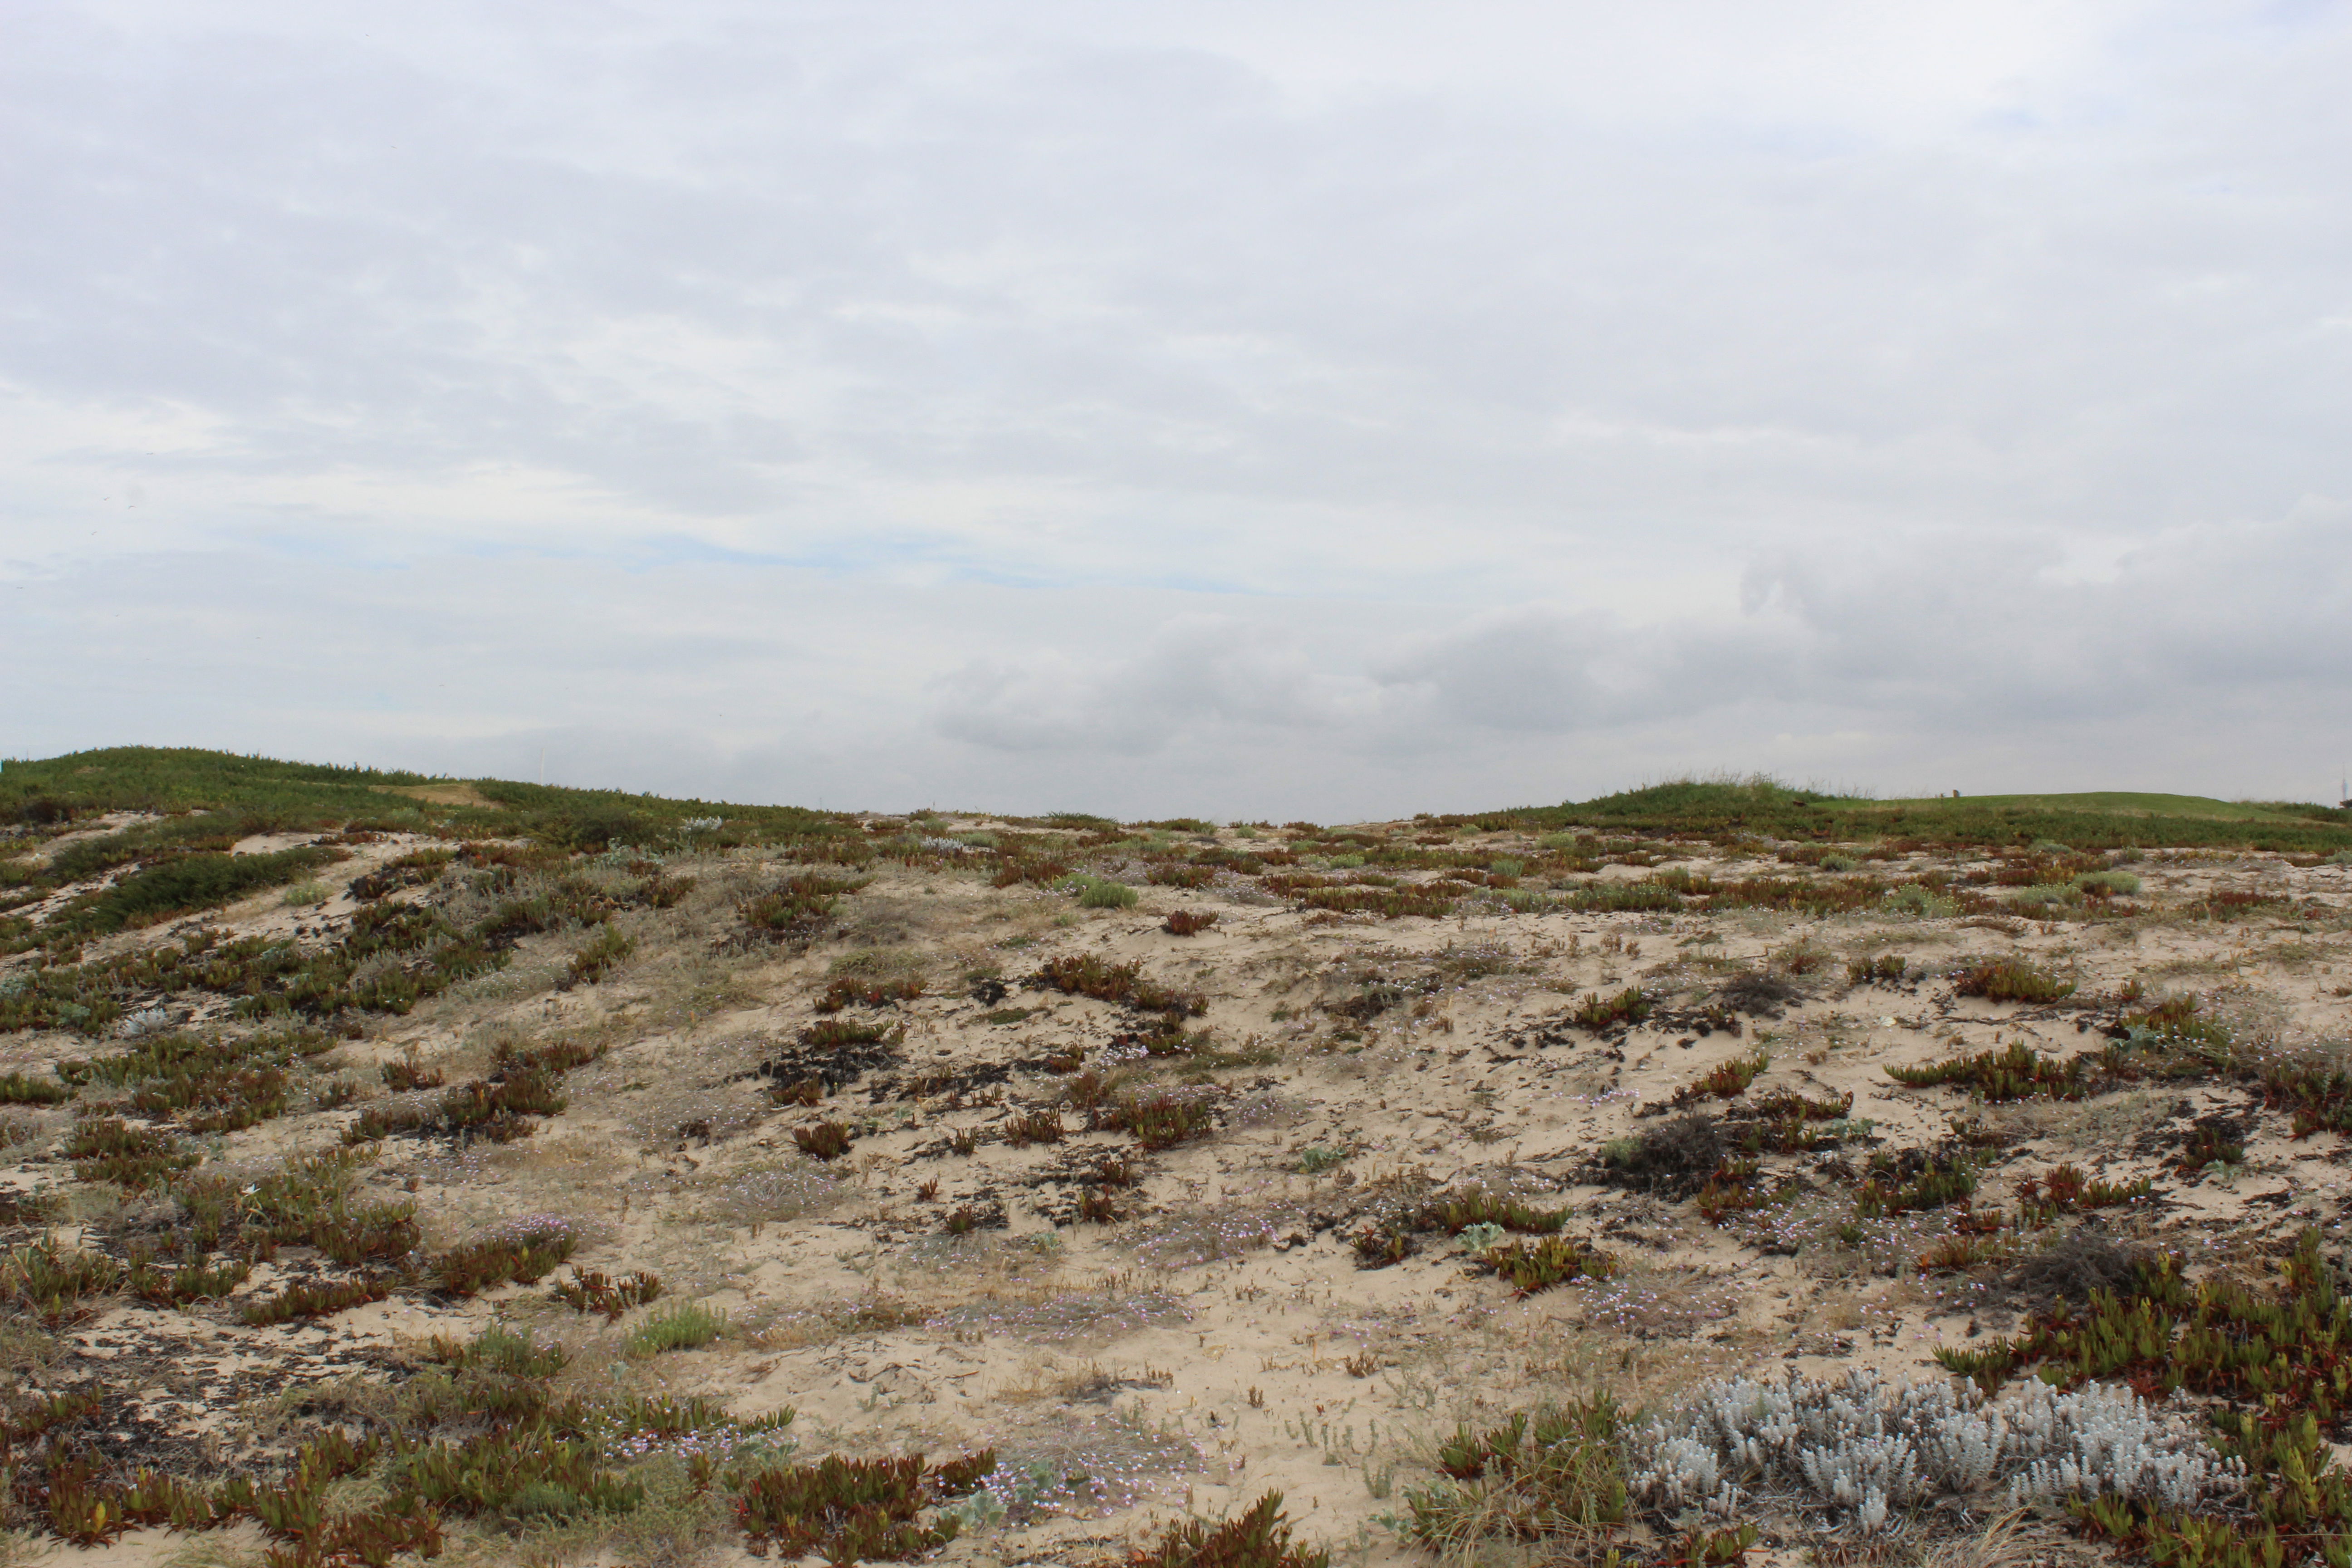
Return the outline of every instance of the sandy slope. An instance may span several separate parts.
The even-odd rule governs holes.
[[[1860,1247],[1827,1236],[1870,1152],[1936,1145],[1970,1102],[1956,1089],[1903,1088],[1882,1070],[2018,1041],[2064,1056],[2096,1046],[2126,982],[2182,993],[2287,1047],[2346,1037],[2347,868],[2200,853],[2150,856],[2139,916],[2105,921],[1514,912],[1488,904],[1444,919],[1339,917],[1297,909],[1235,877],[1195,890],[1144,886],[1137,908],[1086,911],[1050,888],[995,888],[952,855],[885,870],[807,944],[740,941],[737,904],[788,869],[759,851],[672,861],[697,887],[681,905],[620,915],[637,952],[601,984],[558,986],[577,932],[530,937],[507,968],[367,1028],[320,1065],[371,1086],[380,1063],[410,1058],[462,1079],[502,1040],[588,1039],[608,1052],[567,1078],[568,1110],[505,1146],[395,1137],[376,1147],[370,1188],[416,1197],[431,1248],[526,1215],[557,1215],[584,1238],[572,1268],[657,1272],[670,1296],[723,1310],[730,1327],[706,1349],[631,1358],[622,1343],[648,1308],[609,1328],[521,1285],[464,1301],[417,1291],[294,1327],[248,1330],[220,1306],[179,1312],[115,1305],[50,1349],[16,1345],[24,1386],[130,1389],[157,1450],[199,1467],[270,1451],[290,1384],[404,1376],[415,1341],[505,1319],[572,1345],[574,1385],[713,1394],[747,1416],[792,1406],[802,1453],[959,1452],[985,1446],[1036,1476],[1034,1512],[949,1547],[950,1562],[1090,1561],[1184,1510],[1214,1515],[1278,1488],[1306,1534],[1352,1564],[1417,1559],[1385,1526],[1447,1430],[1593,1386],[1657,1405],[1702,1377],[1759,1366],[1933,1373],[1932,1348],[2009,1325],[2014,1307],[1987,1278],[1924,1275],[1904,1262],[1947,1233],[1943,1211],[1886,1222]],[[2342,1212],[2341,1139],[2295,1141],[2238,1085],[2206,1081],[1982,1110],[2006,1132],[1976,1201],[2001,1205],[2018,1179],[2068,1160],[2114,1182],[2151,1176],[2155,1195],[2086,1222],[2224,1266]],[[1685,1201],[1593,1181],[1601,1146],[1664,1123],[1643,1112],[1761,1045],[1772,1064],[1748,1091],[1852,1097],[1853,1142],[1768,1163],[1800,1186],[1767,1213],[1717,1227]],[[1393,1267],[1360,1268],[1352,1237],[1424,1194],[1478,1185],[1559,1208],[1623,1271],[1521,1298],[1434,1231]],[[921,977],[919,998],[839,1015],[904,1026],[894,1058],[810,1108],[774,1103],[760,1066],[793,1050],[828,975],[843,967]],[[1203,996],[1213,1064],[1141,1055],[1134,1011],[1034,984],[1046,960],[1091,953]],[[1040,1065],[1080,1054],[1094,1072],[1139,1071],[1213,1103],[1214,1131],[1150,1153],[1069,1104],[1075,1074]],[[67,1238],[110,1246],[150,1201],[78,1183],[49,1154],[68,1112],[17,1108],[7,1185],[67,1191]],[[1956,997],[1947,971],[1981,954],[2020,955],[2076,977],[2075,996],[2037,1007]],[[209,1162],[257,1168],[292,1150],[334,1146],[366,1099],[210,1140]],[[1791,1000],[1700,1035],[1686,1020],[1726,980],[1814,955]],[[675,1543],[582,1531],[537,1543],[488,1533],[456,1542],[461,1554],[647,1561]],[[2192,1117],[2219,1110],[2252,1118],[2243,1168],[2191,1181],[2170,1165]],[[315,910],[257,900],[206,923],[318,943],[352,912],[342,896]],[[113,1563],[258,1552],[251,1531],[192,1539],[147,1530],[83,1556]],[[1596,1036],[1566,1021],[1584,997],[1641,984],[1681,1017]],[[2297,900],[2285,913],[2216,923],[2167,913],[2214,887],[2278,889]],[[21,1035],[0,1040],[0,1071],[90,1054],[85,1039]],[[856,1128],[849,1153],[822,1164],[796,1151],[792,1130],[824,1118]],[[1066,1136],[1017,1149],[1000,1140],[1013,1117],[1055,1108]],[[1847,961],[1889,952],[1924,977],[1850,986]],[[292,1253],[257,1269],[235,1302],[319,1268]],[[1778,868],[1689,845],[1685,864],[1725,877]],[[1172,909],[1214,910],[1212,931],[1178,938],[1160,923]],[[1104,1158],[1133,1162],[1135,1185],[1104,1189],[1090,1179]],[[367,847],[339,879],[414,847],[392,838]],[[1076,1218],[1087,1193],[1113,1199],[1115,1223]],[[1579,882],[1650,876],[1613,864]]]

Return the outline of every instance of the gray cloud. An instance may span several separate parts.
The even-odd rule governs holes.
[[[2352,23],[2326,9],[2121,3],[1856,14],[1841,5],[1484,5],[1435,24],[1423,6],[929,3],[405,9],[52,0],[19,8],[0,77],[0,550],[1,638],[45,674],[15,706],[18,750],[136,737],[486,758],[561,749],[591,771],[658,755],[667,788],[715,775],[748,791],[1307,813],[1558,795],[1676,766],[1753,766],[1974,787],[2080,777],[2311,795],[2334,774],[2319,720],[2346,698],[2344,502],[2352,499],[2352,235],[2341,163]]]

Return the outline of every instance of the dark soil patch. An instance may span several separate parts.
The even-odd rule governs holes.
[[[1640,1133],[1630,1151],[1594,1160],[1580,1173],[1580,1180],[1641,1192],[1663,1193],[1680,1200],[1696,1193],[1722,1163],[1729,1149],[1717,1124],[1707,1117],[1692,1112]]]
[[[839,1090],[871,1070],[898,1064],[902,1057],[898,1047],[888,1039],[829,1046],[790,1045],[759,1066],[757,1073],[788,1088],[814,1078],[821,1080],[828,1093]]]
[[[1786,1005],[1803,1000],[1808,994],[1804,986],[1787,975],[1765,971],[1750,971],[1731,977],[1715,991],[1713,1000],[1726,1009],[1758,1016],[1780,1019]]]
[[[2074,1230],[2051,1247],[2021,1261],[2002,1281],[1996,1297],[2005,1291],[2018,1304],[2045,1310],[2061,1302],[2078,1308],[2087,1303],[2093,1291],[2102,1289],[2121,1294],[2133,1284],[2137,1268],[2151,1257],[2147,1251],[2126,1247],[2101,1231],[2086,1227]]]

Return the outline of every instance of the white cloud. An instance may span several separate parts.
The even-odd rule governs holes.
[[[0,638],[46,673],[11,705],[18,751],[141,738],[514,761],[549,734],[584,768],[655,764],[666,787],[835,797],[1313,814],[1562,795],[1682,765],[1764,765],[1941,787],[2106,780],[2310,795],[2337,766],[2323,721],[2346,698],[2344,554],[2352,232],[2340,173],[2352,21],[2329,9],[2119,4],[1548,5],[940,4],[404,10],[86,1],[24,7],[0,66]]]

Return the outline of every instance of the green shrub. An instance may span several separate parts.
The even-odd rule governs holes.
[[[912,1560],[947,1544],[959,1532],[959,1517],[942,1512],[932,1526],[920,1525],[917,1517],[929,1505],[970,1493],[996,1464],[992,1449],[927,1471],[921,1454],[899,1459],[848,1459],[835,1455],[816,1464],[761,1470],[743,1479],[734,1503],[735,1517],[756,1553],[790,1559],[821,1552],[834,1563]]]
[[[1857,1192],[1855,1213],[1859,1218],[1874,1218],[1939,1208],[1970,1198],[1979,1183],[1976,1166],[1964,1156],[1939,1159],[1930,1156],[1907,1179],[1899,1173],[1899,1168],[1874,1172]]]
[[[1060,1143],[1066,1134],[1060,1118],[1054,1110],[1039,1109],[1011,1119],[1003,1126],[1003,1138],[1008,1146],[1018,1149],[1034,1143]]]
[[[1759,1047],[1746,1055],[1720,1063],[1699,1079],[1676,1090],[1661,1110],[1679,1110],[1711,1098],[1729,1100],[1743,1095],[1757,1078],[1770,1068],[1770,1052]]]
[[[501,1050],[494,1065],[495,1078],[476,1080],[450,1089],[430,1104],[373,1105],[365,1109],[342,1136],[346,1144],[359,1144],[397,1133],[417,1136],[453,1136],[463,1142],[507,1142],[531,1134],[537,1124],[525,1119],[559,1114],[568,1103],[561,1089],[560,1074],[602,1057],[604,1048],[560,1041],[525,1051]]]
[[[2141,879],[2134,873],[2118,869],[2082,873],[2074,878],[2073,885],[2085,892],[2099,896],[2132,896],[2140,892],[2142,886]]]
[[[1091,953],[1056,957],[1048,961],[1034,978],[1034,982],[1071,994],[1076,994],[1143,1011],[1181,1016],[1197,1016],[1205,1012],[1206,1001],[1195,994],[1174,991],[1143,976],[1139,961],[1116,964]]]
[[[2081,1311],[2062,1306],[2032,1315],[2018,1336],[1934,1352],[1946,1370],[1974,1379],[1988,1394],[2024,1368],[2042,1363],[2042,1377],[2065,1387],[2095,1380],[2128,1384],[2156,1401],[2182,1389],[2221,1402],[2210,1415],[2216,1448],[2247,1467],[2243,1516],[2218,1521],[2101,1496],[2074,1506],[2076,1521],[2089,1534],[2138,1546],[2157,1562],[2195,1568],[2336,1561],[2352,1552],[2352,1482],[2324,1437],[2347,1413],[2347,1346],[2352,1346],[2352,1308],[2337,1296],[2336,1269],[2315,1229],[2302,1232],[2276,1289],[2263,1289],[2220,1273],[2193,1285],[2183,1279],[2179,1258],[2162,1255],[2138,1260],[2123,1289],[2095,1290]]]
[[[1440,1479],[1406,1491],[1405,1534],[1448,1562],[1478,1562],[1495,1546],[1518,1551],[1534,1542],[1546,1561],[1603,1560],[1608,1545],[1631,1517],[1622,1455],[1625,1419],[1608,1395],[1601,1394],[1565,1406],[1516,1414],[1502,1426],[1479,1434],[1464,1426],[1438,1447]]]
[[[1453,913],[1465,889],[1461,884],[1442,882],[1420,886],[1391,887],[1360,884],[1338,887],[1307,887],[1295,892],[1302,907],[1339,913],[1368,913],[1388,920],[1413,917],[1438,919]]]
[[[131,1126],[121,1119],[98,1119],[79,1122],[64,1146],[64,1156],[72,1162],[77,1178],[86,1182],[114,1182],[135,1192],[160,1184],[175,1173],[198,1165],[202,1156],[165,1132]]]
[[[2036,1099],[2080,1100],[2091,1093],[2086,1070],[2089,1058],[2077,1057],[2063,1061],[2035,1053],[2020,1039],[1999,1050],[1990,1050],[1918,1068],[1887,1067],[1888,1077],[1914,1088],[1952,1084],[1968,1088],[1980,1100],[1994,1103]]]
[[[496,1428],[469,1441],[428,1443],[404,1456],[398,1463],[398,1484],[431,1506],[458,1513],[501,1517],[515,1521],[632,1511],[643,1501],[643,1485],[603,1468],[594,1443],[562,1436],[546,1418],[536,1418]]]
[[[567,981],[572,984],[599,983],[635,952],[635,941],[607,923],[586,943],[572,955],[567,973]]]
[[[1954,917],[1959,912],[1957,901],[1924,884],[1915,882],[1900,885],[1889,890],[1882,900],[1882,907],[1889,915],[1917,919],[1945,919]]]
[[[509,1229],[459,1247],[436,1257],[427,1267],[436,1288],[453,1296],[467,1297],[513,1282],[534,1284],[569,1258],[577,1245],[577,1237],[566,1227],[542,1225]]]
[[[1130,1553],[1127,1568],[1328,1568],[1329,1553],[1294,1543],[1291,1526],[1282,1510],[1283,1493],[1268,1490],[1245,1512],[1219,1523],[1195,1519],[1172,1521],[1157,1542]]]
[[[223,1300],[250,1275],[250,1265],[239,1259],[211,1266],[186,1265],[167,1272],[149,1263],[140,1263],[130,1271],[127,1283],[131,1293],[152,1305],[183,1307],[197,1301]]]
[[[815,1160],[828,1162],[846,1152],[852,1141],[852,1132],[845,1124],[825,1121],[793,1129],[793,1138],[800,1151]]]
[[[295,908],[309,908],[323,905],[334,896],[333,890],[324,883],[315,880],[303,880],[293,884],[285,890],[282,901],[286,906]]]
[[[600,1271],[584,1271],[575,1268],[573,1279],[554,1284],[551,1292],[553,1299],[566,1302],[578,1311],[601,1313],[608,1322],[615,1322],[632,1308],[652,1302],[662,1295],[663,1285],[656,1274],[641,1270],[614,1280]]]
[[[858,891],[870,883],[871,877],[837,877],[812,871],[789,877],[779,888],[746,901],[738,911],[754,933],[779,940],[811,937],[822,930],[831,919],[841,896]]]
[[[1091,1125],[1132,1132],[1146,1150],[1158,1150],[1204,1136],[1213,1129],[1213,1107],[1207,1096],[1173,1089],[1130,1095],[1094,1113]]]
[[[1991,959],[1979,962],[1962,971],[1955,979],[1956,995],[1982,997],[1992,1002],[2049,1003],[2067,997],[2076,990],[2075,982],[2061,979],[2026,961],[2016,959]]]
[[[1487,1249],[1477,1260],[1509,1281],[1522,1297],[1579,1279],[1608,1279],[1618,1270],[1614,1258],[1575,1240],[1554,1235],[1529,1240],[1513,1240]]]
[[[287,883],[341,857],[341,851],[305,846],[275,852],[243,856],[216,852],[191,854],[166,860],[122,878],[102,892],[52,917],[44,935],[102,935],[225,903],[268,887]]]
[[[1642,1021],[1652,1011],[1653,1000],[1638,987],[1633,987],[1605,999],[1596,993],[1588,994],[1582,1003],[1570,1015],[1572,1023],[1591,1032],[1599,1033]]]
[[[72,1086],[54,1078],[37,1077],[18,1072],[10,1072],[0,1076],[0,1103],[24,1103],[54,1104],[72,1098],[75,1091]]]
[[[1134,907],[1140,898],[1134,888],[1114,880],[1081,873],[1065,879],[1061,885],[1062,890],[1076,894],[1081,908],[1098,909],[1122,909]]]
[[[385,1300],[391,1293],[390,1284],[374,1279],[341,1282],[300,1282],[289,1287],[276,1295],[249,1301],[243,1309],[242,1319],[249,1326],[268,1326],[304,1318],[330,1315],[358,1306]]]
[[[52,1328],[81,1320],[95,1311],[87,1302],[120,1289],[125,1279],[122,1267],[100,1254],[68,1248],[50,1237],[0,1255],[0,1296]]]
[[[698,1349],[719,1338],[730,1326],[726,1315],[694,1302],[680,1302],[643,1321],[629,1335],[626,1343],[628,1353],[645,1355],[671,1351]]]
[[[1557,1232],[1566,1221],[1567,1211],[1538,1210],[1516,1199],[1502,1198],[1480,1189],[1433,1200],[1424,1204],[1415,1216],[1418,1226],[1457,1234],[1475,1225],[1495,1225],[1512,1232],[1543,1235]]]

